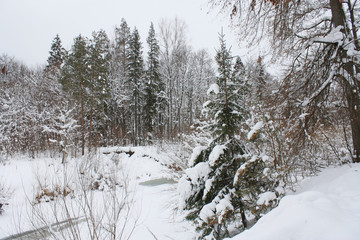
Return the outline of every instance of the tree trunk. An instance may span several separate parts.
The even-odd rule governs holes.
[[[121,135],[123,140],[122,143],[125,146],[127,143],[128,136],[127,135],[127,130],[126,123],[127,125],[126,116],[126,110],[124,105],[122,108],[122,116],[121,127],[122,135]]]
[[[92,85],[91,92],[91,102],[90,117],[89,134],[89,148],[88,152],[91,153],[92,141],[92,129],[93,113],[93,107],[94,109],[93,104],[94,92],[94,88]]]
[[[85,117],[84,108],[84,96],[82,83],[80,80],[81,101],[81,130],[82,146],[82,156],[85,155],[85,126],[84,115]]]
[[[350,85],[347,81],[346,84],[346,95],[348,103],[348,108],[350,120],[351,129],[352,133],[353,147],[353,152],[352,154],[353,162],[360,162],[360,120],[359,101],[359,97],[358,92],[357,92],[355,87],[350,86]]]
[[[345,29],[345,23],[346,19],[345,14],[343,10],[342,5],[340,0],[330,0],[330,4],[332,16],[332,21],[335,28],[339,26],[343,26]]]
[[[359,109],[360,105],[359,92],[360,88],[358,80],[356,76],[359,71],[359,67],[349,58],[345,50],[343,50],[340,57],[344,59],[350,60],[344,64],[344,68],[347,73],[349,77],[344,79],[343,82],[347,101],[348,105],[348,112],[350,120],[350,124],[352,133],[353,147],[353,152],[352,154],[353,162],[360,162],[360,114]],[[346,28],[346,18],[344,10],[343,10],[341,1],[337,0],[330,0],[330,4],[332,15],[332,19],[334,27],[343,26],[342,32],[348,35],[352,33]],[[352,21],[354,18],[352,10],[350,8],[350,20]],[[349,37],[351,39],[356,39],[357,35]],[[348,78],[352,80],[353,83],[350,83]],[[352,32],[357,32],[354,28]],[[357,43],[357,41],[354,42]],[[358,46],[355,47],[358,48]]]

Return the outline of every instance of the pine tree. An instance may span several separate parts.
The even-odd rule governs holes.
[[[54,74],[58,72],[62,66],[66,53],[65,49],[63,48],[61,40],[58,34],[57,34],[54,39],[51,45],[51,49],[49,53],[50,55],[47,60],[47,65],[45,71],[50,74]]]
[[[123,144],[126,144],[127,134],[128,128],[129,128],[131,112],[130,113],[129,103],[130,89],[127,83],[127,60],[129,52],[129,44],[131,35],[130,30],[127,23],[125,19],[122,19],[120,27],[115,27],[115,39],[112,45],[111,50],[110,73],[110,77],[109,81],[111,86],[111,96],[112,104],[111,102],[112,115],[109,117],[111,118],[112,130],[116,138],[123,139]]]
[[[132,114],[132,135],[133,144],[136,146],[142,142],[141,131],[142,133],[141,124],[142,106],[144,83],[144,63],[142,55],[142,46],[140,41],[140,37],[137,29],[135,28],[131,36],[129,44],[129,54],[127,58],[127,67],[128,71],[127,78],[127,84],[131,93],[130,100],[130,107]]]
[[[63,86],[63,89],[71,95],[75,100],[77,105],[80,106],[80,113],[78,113],[78,118],[80,123],[81,129],[81,143],[82,155],[86,154],[85,153],[85,134],[86,129],[85,122],[86,100],[88,99],[89,79],[89,69],[87,63],[88,59],[88,55],[87,40],[80,35],[74,39],[74,43],[68,56],[65,60],[64,67],[63,66],[60,82]]]
[[[268,203],[257,205],[257,201],[260,194],[269,191],[269,195],[274,196],[272,203],[277,204],[276,195],[274,189],[276,185],[272,180],[271,170],[266,170],[266,164],[260,157],[254,156],[247,152],[244,146],[246,140],[239,140],[237,134],[239,125],[244,119],[245,110],[238,105],[239,99],[237,82],[241,78],[238,74],[240,61],[233,65],[231,54],[225,45],[224,35],[220,35],[220,48],[217,53],[216,60],[218,67],[218,76],[215,85],[211,85],[209,92],[214,92],[216,96],[205,106],[213,119],[213,123],[210,128],[214,139],[208,147],[201,151],[194,160],[194,166],[187,170],[179,182],[179,190],[184,198],[183,209],[188,210],[187,220],[192,220],[197,224],[200,234],[199,239],[204,239],[206,235],[208,239],[222,239],[235,233],[229,230],[235,228],[237,232],[249,227],[249,216],[254,219],[258,219],[262,213],[268,209]]]
[[[115,38],[113,44],[112,42],[111,57],[111,62],[110,66],[111,74],[112,78],[117,80],[121,82],[122,80],[123,82],[126,77],[127,71],[127,58],[129,47],[129,43],[131,35],[130,29],[125,19],[122,19],[121,22],[120,27],[116,27],[115,30]]]

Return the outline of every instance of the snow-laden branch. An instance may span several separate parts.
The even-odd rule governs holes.
[[[334,29],[328,34],[326,36],[322,37],[315,38],[313,42],[321,43],[325,43],[342,45],[344,40],[344,35],[342,31],[343,30],[343,26],[339,26]]]
[[[319,95],[331,84],[336,73],[335,67],[333,66],[331,70],[330,74],[326,81],[322,84],[320,88],[311,95],[310,98],[305,98],[305,99],[302,104],[302,106],[306,107],[307,106]]]

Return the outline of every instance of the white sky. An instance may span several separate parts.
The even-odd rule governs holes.
[[[151,20],[156,27],[162,18],[174,19],[176,17],[187,22],[189,43],[196,49],[207,48],[213,55],[218,45],[218,34],[223,26],[227,39],[228,46],[232,45],[232,52],[236,54],[237,48],[235,38],[228,26],[228,19],[222,15],[218,15],[215,10],[209,11],[208,0],[81,0],[0,0],[0,54],[5,53],[31,66],[45,64],[52,41],[56,34],[59,34],[65,48],[69,49],[75,37],[80,34],[90,37],[92,32],[103,28],[112,39],[114,26],[119,26],[123,17],[132,29],[136,26],[139,30],[144,47]]]

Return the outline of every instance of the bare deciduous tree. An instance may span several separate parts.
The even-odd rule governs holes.
[[[299,126],[298,130],[292,133],[299,137],[297,141],[302,142],[312,134],[316,129],[317,124],[322,124],[323,115],[332,106],[328,100],[329,92],[334,90],[337,85],[342,89],[342,93],[337,100],[344,103],[339,107],[345,107],[347,111],[347,116],[352,135],[352,156],[354,162],[360,162],[360,117],[359,104],[360,82],[358,77],[359,69],[359,45],[358,41],[359,9],[359,2],[355,0],[344,1],[334,0],[304,1],[284,0],[223,0],[219,1],[211,1],[214,7],[218,7],[229,15],[234,26],[252,43],[258,43],[265,39],[270,40],[275,58],[286,58],[290,63],[288,72],[284,78],[280,90],[280,98],[284,109],[292,111],[288,115]]]

